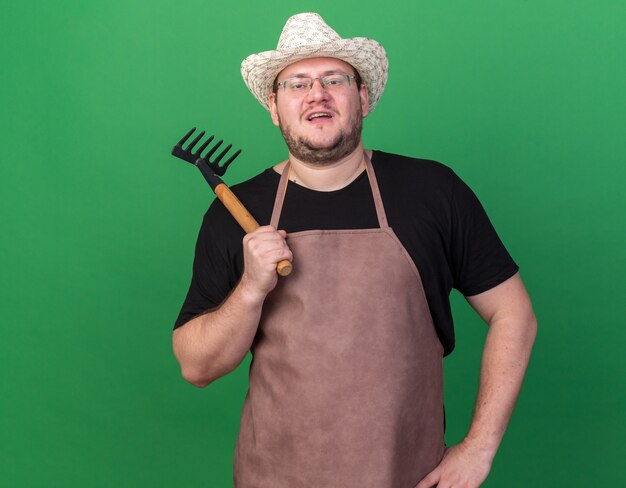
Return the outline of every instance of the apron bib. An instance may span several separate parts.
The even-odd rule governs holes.
[[[249,375],[249,388],[242,411],[240,431],[234,457],[234,482],[236,488],[412,488],[440,462],[444,449],[443,388],[443,349],[435,331],[419,273],[413,261],[388,224],[373,168],[366,154],[367,172],[372,190],[380,228],[352,230],[313,230],[287,234],[287,242],[294,254],[294,270],[289,277],[281,279],[265,301],[257,335],[251,349],[253,357]],[[287,185],[289,165],[283,171],[270,224],[277,228]]]

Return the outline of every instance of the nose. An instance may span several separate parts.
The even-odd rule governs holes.
[[[314,101],[321,100],[325,99],[327,96],[327,92],[321,83],[321,79],[316,78],[312,80],[312,85],[307,95],[307,99]]]

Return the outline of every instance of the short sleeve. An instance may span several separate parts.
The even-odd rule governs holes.
[[[190,286],[178,317],[173,328],[179,327],[195,317],[217,307],[224,301],[239,279],[240,255],[238,247],[234,249],[228,238],[229,232],[216,233],[214,229],[225,229],[224,219],[227,228],[233,226],[222,215],[225,211],[221,203],[215,200],[205,215],[197,238]],[[241,238],[238,232],[237,239]]]
[[[514,275],[519,269],[506,249],[489,219],[482,205],[472,190],[459,178],[455,175],[452,188],[452,198],[451,203],[452,221],[451,258],[453,278],[453,287],[460,291],[464,296],[473,296],[488,290],[496,286]]]

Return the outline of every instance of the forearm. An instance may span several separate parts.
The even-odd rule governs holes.
[[[262,306],[265,296],[248,287],[245,276],[218,309],[196,317],[173,332],[173,351],[180,365],[182,374],[185,379],[196,386],[203,387],[233,370],[240,364],[249,350],[258,328]]]
[[[285,241],[286,231],[278,231],[270,226],[263,226],[246,235],[243,240],[244,262],[244,272],[239,283],[218,309],[195,318],[173,332],[173,352],[180,363],[183,378],[200,388],[235,369],[241,362],[252,345],[259,324],[263,303],[267,295],[277,284],[278,276],[276,269],[277,263],[285,259],[292,261],[293,256]]]
[[[525,314],[512,317],[495,318],[490,324],[482,359],[479,390],[472,420],[465,442],[481,453],[485,460],[491,463],[499,446],[512,414],[522,385],[536,334],[537,323],[530,307]]]

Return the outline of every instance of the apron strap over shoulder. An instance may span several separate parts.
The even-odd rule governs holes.
[[[371,161],[366,152],[364,150],[364,156],[366,164],[366,168],[372,192],[377,214],[379,225],[383,230],[389,227],[380,192],[377,181]]]
[[[288,161],[283,169],[279,184],[277,190],[273,209],[271,218],[270,225],[276,229],[278,229],[279,222],[283,204],[289,179],[288,178],[290,170],[290,162]]]

